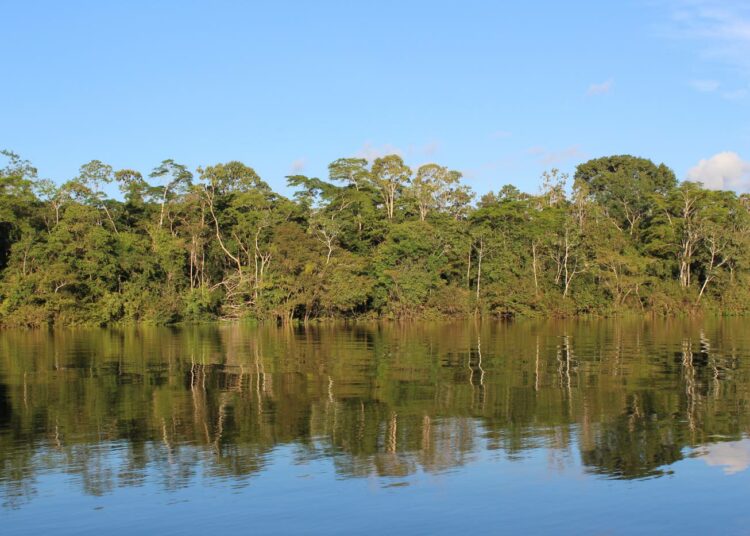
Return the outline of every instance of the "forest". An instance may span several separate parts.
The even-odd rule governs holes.
[[[640,314],[679,315],[707,313],[743,314],[750,303],[750,195],[705,189],[699,182],[679,181],[669,167],[638,156],[618,155],[599,158],[578,165],[572,177],[555,169],[541,174],[539,191],[530,195],[509,184],[479,197],[462,180],[462,173],[432,162],[412,170],[398,154],[373,159],[343,158],[330,163],[326,179],[294,174],[285,178],[294,196],[276,194],[250,166],[235,161],[191,169],[173,160],[165,160],[147,175],[94,160],[81,166],[77,176],[64,182],[40,178],[32,164],[11,151],[1,151],[6,164],[0,170],[0,323],[5,326],[94,325],[134,322],[162,324],[223,319],[246,319],[284,323],[332,319],[402,319],[481,315],[506,317]]]

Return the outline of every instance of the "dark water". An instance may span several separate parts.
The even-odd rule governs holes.
[[[294,329],[227,326],[0,332],[0,532],[5,535],[21,533],[198,534],[231,530],[246,533],[388,533],[399,534],[470,533],[631,534],[656,533],[750,533],[750,329],[750,320],[670,321],[547,322],[372,325]]]

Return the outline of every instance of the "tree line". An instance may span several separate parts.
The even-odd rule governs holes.
[[[609,314],[631,311],[671,314],[704,311],[742,313],[750,302],[750,195],[710,190],[695,182],[678,182],[670,167],[627,154],[598,158],[579,165],[572,177],[555,169],[542,174],[539,193],[529,195],[509,184],[477,198],[458,171],[431,162],[413,170],[396,154],[373,159],[343,158],[330,163],[326,179],[294,174],[285,178],[295,193],[290,199],[273,191],[251,167],[236,161],[191,169],[167,159],[145,176],[132,169],[116,169],[96,159],[83,165],[76,177],[61,184],[39,177],[36,168],[13,152],[2,151],[7,163],[0,171],[0,322],[6,325],[99,324],[133,321],[164,323],[230,318],[269,319],[284,322],[329,318],[414,318],[478,314],[510,316]],[[121,196],[107,195],[116,185]]]

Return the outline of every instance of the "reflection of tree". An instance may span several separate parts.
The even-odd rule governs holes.
[[[662,467],[670,464],[682,458],[681,446],[673,435],[672,419],[670,415],[659,422],[654,422],[653,417],[659,415],[660,411],[652,393],[630,395],[624,412],[613,420],[601,424],[593,433],[593,447],[582,451],[583,462],[593,472],[619,478],[627,478],[653,476],[662,474]]]
[[[708,442],[713,435],[734,438],[750,428],[746,411],[750,397],[750,379],[737,356],[747,351],[739,323],[728,321],[696,327],[688,322],[550,323],[316,326],[304,329],[244,328],[240,325],[108,330],[5,332],[0,340],[0,489],[5,503],[11,507],[33,496],[37,471],[64,470],[89,494],[104,494],[119,486],[139,485],[155,473],[166,490],[189,485],[198,475],[245,480],[263,470],[274,446],[293,443],[299,461],[320,456],[331,458],[339,475],[403,477],[418,471],[439,472],[467,463],[479,449],[491,449],[514,460],[532,448],[547,447],[551,466],[560,468],[571,461],[570,451],[578,447],[584,464],[593,472],[623,479],[655,475],[679,458],[683,448]]]

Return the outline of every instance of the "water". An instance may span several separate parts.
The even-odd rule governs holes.
[[[386,324],[301,328],[217,326],[0,332],[0,524],[3,534],[130,534],[134,533],[193,534],[230,530],[263,534],[391,533],[396,534],[474,533],[635,534],[672,532],[750,534],[750,515],[744,507],[750,495],[750,327],[749,320],[621,320],[611,321],[419,324]]]

